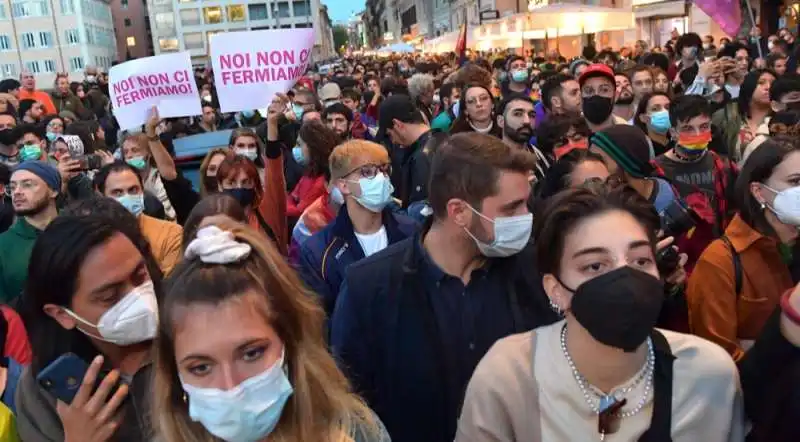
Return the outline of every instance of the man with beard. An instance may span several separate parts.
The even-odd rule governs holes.
[[[353,112],[341,102],[338,102],[331,105],[323,110],[322,119],[327,127],[335,132],[342,142],[351,138],[351,131],[353,120]]]
[[[614,103],[616,92],[616,81],[613,70],[604,64],[592,64],[581,76],[579,81],[582,97],[582,106],[583,114],[591,131],[598,132],[617,124],[627,124],[626,120],[613,115]]]
[[[13,171],[8,188],[12,197],[13,208],[17,216],[16,222],[7,232],[0,234],[0,303],[7,304],[21,295],[27,276],[28,262],[35,242],[38,236],[57,215],[56,200],[62,186],[62,180],[56,168],[42,161],[28,161],[17,166]]]
[[[513,93],[506,96],[497,108],[497,123],[503,132],[502,139],[504,143],[513,148],[527,150],[535,154],[537,159],[535,173],[537,182],[543,179],[550,165],[550,161],[545,154],[530,142],[533,135],[533,128],[535,124],[535,113],[533,100],[525,94]]]
[[[639,65],[628,72],[628,77],[632,88],[634,99],[632,107],[635,110],[643,97],[648,94],[653,93],[654,84],[654,80],[651,67],[642,65]]]
[[[632,120],[635,112],[633,89],[627,76],[623,74],[615,74],[616,97],[614,107],[613,114],[629,122]]]

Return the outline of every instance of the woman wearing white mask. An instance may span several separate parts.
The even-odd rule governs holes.
[[[800,146],[795,138],[780,136],[767,140],[749,156],[737,180],[733,204],[739,211],[728,226],[723,237],[712,242],[702,254],[690,278],[687,293],[691,331],[722,346],[738,361],[761,333],[762,328],[778,305],[781,294],[793,286],[792,277],[788,266],[791,262],[800,224]]]
[[[328,352],[323,335],[324,312],[315,300],[316,296],[305,289],[283,258],[264,236],[240,224],[221,224],[201,229],[186,249],[186,258],[173,275],[160,316],[159,337],[156,344],[156,371],[154,391],[154,414],[158,420],[158,438],[165,442],[188,442],[218,440],[229,442],[291,441],[385,442],[389,439],[377,418],[351,391],[347,381]],[[225,334],[208,325],[212,323],[225,324]]]
[[[105,198],[95,201],[92,214],[60,215],[39,237],[31,255],[31,265],[22,308],[24,321],[32,342],[33,358],[31,366],[23,373],[16,395],[18,427],[22,440],[37,442],[121,441],[140,442],[151,438],[147,395],[151,392],[150,351],[158,320],[156,293],[160,292],[160,273],[132,215],[116,202]],[[57,359],[68,353],[76,355],[90,366],[75,396],[69,404],[55,397],[63,397],[63,388],[37,381],[37,376]],[[63,376],[62,382],[69,386],[69,372],[54,370],[54,377]],[[107,374],[95,389],[95,383],[101,370]]]
[[[599,183],[556,194],[535,220],[536,260],[551,307],[565,316],[562,321],[502,339],[493,346],[477,366],[467,389],[455,442],[545,442],[556,441],[657,442],[743,442],[742,399],[735,364],[720,347],[697,337],[655,329],[664,294],[655,259],[656,234],[660,222],[651,204],[627,186],[610,187]]]

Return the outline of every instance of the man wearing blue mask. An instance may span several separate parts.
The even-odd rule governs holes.
[[[418,226],[411,218],[393,211],[389,205],[393,202],[392,193],[394,189],[389,178],[391,167],[386,149],[372,142],[353,140],[337,146],[330,156],[330,193],[332,199],[342,198],[344,204],[333,222],[304,242],[300,250],[300,275],[308,286],[321,297],[328,316],[332,315],[338,293],[345,276],[346,269],[353,263],[381,251],[391,244],[401,241],[416,232]]]
[[[538,101],[538,96],[534,97],[530,95],[533,93],[530,87],[529,70],[527,64],[524,58],[520,56],[513,56],[508,59],[507,64],[508,68],[507,72],[507,82],[502,83],[501,86],[502,92],[504,96],[510,93],[519,93],[531,96],[534,99]]]
[[[144,182],[138,170],[126,162],[117,161],[101,168],[95,176],[94,183],[97,191],[105,196],[116,200],[136,217],[143,235],[150,245],[153,256],[164,274],[166,276],[180,260],[182,256],[182,227],[176,223],[157,219],[144,214]]]
[[[555,313],[549,310],[532,259],[529,244],[533,218],[526,205],[531,189],[529,177],[536,164],[536,157],[528,151],[512,148],[493,136],[475,133],[461,133],[450,138],[437,148],[431,163],[429,201],[433,213],[431,223],[411,237],[351,266],[341,290],[333,314],[331,329],[331,344],[344,371],[385,425],[394,442],[453,441],[464,391],[479,360],[497,340],[553,320]]]

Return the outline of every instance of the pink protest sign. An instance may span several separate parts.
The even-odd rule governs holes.
[[[162,118],[198,115],[202,113],[197,89],[188,52],[184,52],[143,58],[126,62],[113,67],[109,70],[109,90],[114,113],[122,129],[130,129],[144,124],[152,107],[156,105]]]
[[[239,32],[229,32],[216,34],[211,37],[210,50],[216,88],[222,112],[235,112],[245,110],[253,110],[267,107],[275,94],[287,92],[307,70],[314,41],[314,29],[282,29]]]

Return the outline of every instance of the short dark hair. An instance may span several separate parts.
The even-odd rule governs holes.
[[[15,131],[19,138],[23,137],[26,134],[32,134],[41,140],[44,140],[46,137],[46,131],[44,127],[38,124],[33,124],[25,123],[17,126]]]
[[[327,116],[331,114],[341,114],[346,118],[348,122],[353,122],[353,114],[352,110],[339,101],[323,109],[322,118],[327,120]]]
[[[675,47],[676,58],[680,58],[682,53],[683,48],[688,47],[694,47],[699,49],[702,48],[702,41],[699,35],[693,32],[689,32],[680,36],[677,41]]]
[[[536,132],[537,136],[537,146],[544,154],[552,154],[555,144],[569,132],[570,128],[575,128],[576,132],[584,134],[587,138],[592,134],[585,119],[581,115],[567,114],[562,115],[553,115],[548,118],[539,125]]]
[[[711,117],[711,110],[708,101],[703,97],[695,95],[683,95],[676,98],[671,102],[669,111],[670,117],[670,123],[672,127],[676,127],[681,122],[685,122],[699,116],[704,116]]]
[[[557,160],[547,171],[544,178],[537,186],[537,208],[543,209],[545,204],[547,204],[547,200],[568,187],[571,175],[577,166],[585,162],[593,162],[606,164],[602,156],[587,149],[574,149]]]
[[[447,213],[447,202],[454,197],[465,200],[477,210],[480,210],[484,199],[497,193],[497,182],[500,171],[507,170],[522,173],[528,173],[536,168],[536,157],[526,150],[512,148],[494,136],[471,132],[453,135],[438,147],[432,157],[429,184],[429,202],[432,209],[434,219],[444,219]]]
[[[610,211],[623,211],[635,218],[648,233],[651,248],[655,249],[656,233],[660,226],[660,220],[652,204],[627,185],[610,186],[598,183],[565,190],[555,195],[546,203],[544,209],[534,218],[534,241],[536,252],[538,270],[543,274],[559,275],[561,260],[564,250],[565,239],[580,222],[588,218]]]
[[[549,110],[552,110],[552,105],[551,101],[553,97],[561,95],[563,88],[563,83],[571,80],[575,80],[575,78],[569,75],[562,73],[558,73],[548,78],[540,88],[542,102],[544,107]]]
[[[641,64],[648,66],[654,66],[659,68],[665,72],[667,72],[669,68],[670,61],[668,56],[662,53],[657,53],[653,52],[644,55],[641,59]]]
[[[755,182],[764,183],[773,173],[775,169],[789,154],[800,150],[800,144],[794,136],[779,135],[769,138],[750,154],[744,163],[736,181],[734,190],[735,206],[739,208],[739,214],[743,221],[756,230],[774,236],[774,231],[766,219],[761,203],[757,201],[750,191],[750,184]]]
[[[787,55],[780,53],[770,53],[766,58],[766,63],[768,68],[773,69],[775,68],[775,63],[780,60],[785,60],[789,57]]]
[[[360,102],[361,98],[361,94],[357,89],[350,87],[349,87],[342,90],[342,97],[350,99],[356,102]]]
[[[727,57],[735,58],[735,54],[740,50],[744,49],[748,52],[748,56],[750,56],[750,49],[745,45],[737,41],[732,41],[729,43],[725,44],[724,48],[718,52],[718,58]]]
[[[454,83],[450,82],[451,83],[446,83],[441,86],[439,91],[440,99],[440,100],[444,100],[445,98],[449,99],[454,89],[458,89]]]
[[[654,77],[651,67],[646,65],[638,64],[629,70],[626,74],[628,78],[631,83],[633,82],[633,77],[638,73],[643,72],[647,72],[651,77]]]
[[[785,95],[792,92],[800,92],[800,74],[792,72],[786,72],[785,74],[778,76],[772,84],[769,92],[770,100],[778,102]]]
[[[36,102],[36,100],[32,99],[24,99],[19,101],[18,118],[22,119],[25,115],[33,106]]]
[[[112,173],[128,171],[132,172],[137,178],[143,189],[144,185],[141,175],[140,175],[138,170],[126,162],[121,160],[118,160],[111,164],[108,164],[100,168],[95,175],[93,181],[94,187],[102,194],[104,194],[108,177]]]
[[[498,105],[496,109],[496,115],[504,115],[505,111],[509,104],[515,101],[523,101],[531,104],[532,105],[534,104],[533,100],[527,95],[522,93],[511,93],[506,95],[503,99]]]

